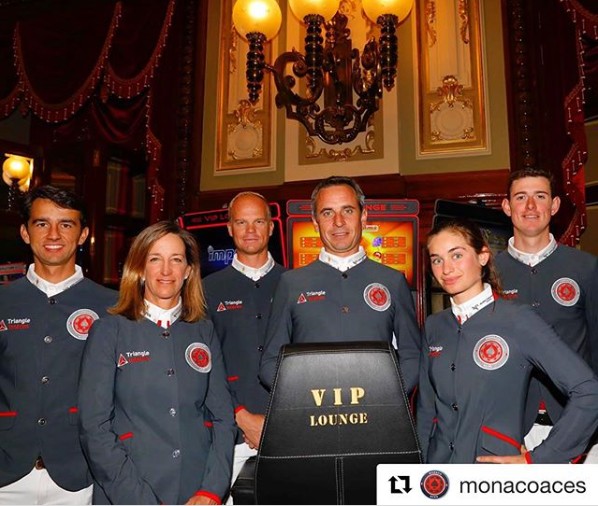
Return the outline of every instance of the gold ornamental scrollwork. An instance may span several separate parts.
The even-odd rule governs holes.
[[[228,123],[227,130],[227,150],[228,156],[234,160],[244,160],[261,157],[263,153],[263,130],[261,121],[255,119],[255,112],[248,100],[241,100],[238,107],[234,112],[237,122],[236,124]]]
[[[429,0],[425,2],[425,15],[426,29],[428,41],[428,46],[433,47],[437,40],[437,35],[435,27],[436,17],[436,4],[435,0]]]
[[[473,123],[472,101],[463,95],[463,87],[455,76],[449,75],[442,80],[442,86],[437,88],[437,94],[441,99],[430,104],[430,112],[432,129],[430,137],[433,142],[453,141],[456,140],[461,141],[474,139],[475,135],[475,127]]]
[[[305,157],[308,159],[326,159],[329,161],[345,161],[349,160],[357,155],[366,155],[375,153],[374,145],[375,137],[375,132],[371,130],[366,133],[364,142],[365,146],[358,145],[352,148],[348,147],[343,149],[325,148],[318,149],[316,141],[313,137],[306,136],[305,141]]]
[[[468,34],[469,30],[469,13],[468,15],[469,7],[469,0],[459,0],[458,12],[461,19],[461,25],[460,32],[463,43],[468,44],[469,42],[469,38]]]

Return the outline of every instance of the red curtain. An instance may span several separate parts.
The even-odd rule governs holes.
[[[176,62],[163,60],[177,58],[176,48],[167,48],[168,44],[178,44],[173,38],[173,25],[180,16],[175,16],[175,0],[95,2],[88,0],[68,9],[58,7],[53,11],[11,20],[3,19],[0,39],[0,119],[7,118],[17,107],[23,115],[30,113],[34,116],[31,137],[36,137],[41,143],[76,140],[86,136],[110,143],[133,148],[144,148],[148,154],[148,180],[152,194],[163,194],[157,175],[161,164],[163,136],[169,137],[175,128],[174,116],[163,103],[163,96],[176,97]]]
[[[569,149],[561,164],[563,171],[567,192],[576,206],[576,215],[572,221],[565,235],[571,245],[576,243],[586,225],[585,198],[585,181],[584,166],[587,161],[588,153],[587,139],[585,131],[584,98],[586,85],[585,80],[585,71],[596,72],[595,68],[587,65],[586,57],[591,55],[586,55],[588,41],[595,43],[598,39],[598,10],[595,0],[561,0],[563,6],[570,17],[575,30],[577,59],[577,67],[578,71],[573,84],[564,100],[564,108],[567,132],[571,141]]]

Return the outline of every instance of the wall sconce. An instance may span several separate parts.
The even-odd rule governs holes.
[[[3,164],[3,168],[2,177],[4,182],[9,186],[8,201],[8,210],[14,210],[18,193],[28,191],[33,171],[33,159],[19,155],[5,153],[6,159]]]
[[[306,25],[305,55],[293,49],[278,56],[273,65],[265,62],[263,44],[277,35],[282,19],[281,10],[276,0],[237,0],[233,10],[233,21],[237,32],[249,42],[246,75],[250,103],[255,104],[258,100],[265,69],[273,75],[277,91],[275,99],[278,108],[286,107],[286,116],[302,123],[311,136],[317,136],[327,144],[342,144],[354,140],[359,133],[366,130],[370,116],[378,109],[384,86],[389,92],[394,86],[398,59],[397,26],[409,16],[414,0],[362,0],[362,7],[367,17],[382,28],[379,42],[372,38],[366,43],[360,56],[358,49],[352,47],[346,16],[338,11],[340,0],[288,0],[294,15]],[[306,78],[306,96],[301,96],[293,90],[297,79]],[[287,65],[292,65],[292,75],[286,73]],[[325,25],[325,45],[322,36],[322,25]]]

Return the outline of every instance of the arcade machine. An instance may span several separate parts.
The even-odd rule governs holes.
[[[227,230],[228,216],[227,209],[222,208],[208,211],[191,212],[183,215],[177,219],[179,225],[192,233],[197,239],[200,249],[200,265],[202,278],[229,265],[232,261],[235,249],[232,239],[229,235]],[[270,208],[274,225],[273,233],[269,243],[269,249],[274,259],[282,265],[288,266],[280,206],[276,203],[270,203]]]

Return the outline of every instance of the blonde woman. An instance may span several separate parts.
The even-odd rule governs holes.
[[[235,433],[232,402],[227,385],[221,350],[211,322],[205,320],[205,305],[200,279],[198,247],[192,235],[171,222],[160,222],[147,228],[139,234],[133,243],[125,264],[118,303],[111,310],[112,316],[97,321],[88,339],[83,359],[79,395],[81,439],[95,481],[94,504],[219,504],[228,490]]]

